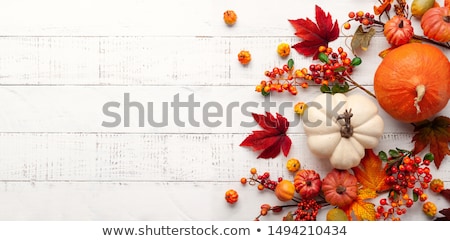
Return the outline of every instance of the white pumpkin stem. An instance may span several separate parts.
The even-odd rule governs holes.
[[[337,120],[341,120],[342,118],[345,122],[343,126],[342,124],[340,131],[341,135],[341,137],[347,138],[350,138],[353,134],[353,128],[351,124],[351,117],[353,117],[353,113],[351,113],[351,109],[347,110],[347,108],[344,113],[339,115],[338,114]]]
[[[416,87],[416,91],[417,95],[414,99],[414,106],[416,107],[417,113],[420,113],[421,111],[419,104],[419,103],[423,98],[425,94],[426,89],[424,85],[422,84],[421,84]]]

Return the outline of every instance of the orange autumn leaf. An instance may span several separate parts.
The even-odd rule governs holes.
[[[384,1],[381,5],[377,7],[378,6],[374,6],[374,13],[375,15],[379,15],[385,11],[387,7],[393,3],[393,0],[384,0]]]
[[[386,191],[391,187],[385,183],[385,179],[387,175],[383,166],[382,160],[374,153],[372,149],[366,149],[365,154],[359,166],[352,168],[353,171],[359,183],[365,188],[369,188],[374,190],[377,192],[381,192]]]
[[[362,221],[365,220],[370,221],[374,221],[376,218],[376,213],[375,206],[373,203],[364,201],[367,199],[371,199],[377,197],[377,193],[372,189],[368,188],[358,189],[358,195],[356,199],[348,206],[343,210],[347,213],[349,220],[352,220],[352,212],[358,221]]]
[[[450,0],[445,0],[444,5],[446,7],[450,8]]]

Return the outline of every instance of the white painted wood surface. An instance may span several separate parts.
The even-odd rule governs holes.
[[[292,105],[298,101],[309,101],[319,92],[315,87],[299,91],[298,96],[273,95],[271,100],[277,104],[270,111],[284,111],[287,118],[295,123],[288,132],[294,143],[288,158],[280,156],[272,160],[258,160],[255,153],[238,145],[255,127],[242,127],[239,123],[253,121],[244,111],[263,112],[263,97],[254,91],[254,86],[262,79],[264,70],[286,63],[276,53],[276,47],[281,41],[293,44],[299,41],[287,19],[314,18],[314,4],[319,5],[342,24],[349,10],[371,11],[376,1],[358,1],[354,0],[276,1],[247,0],[243,1],[182,0],[160,1],[128,0],[73,1],[47,0],[41,1],[17,0],[0,2],[0,220],[252,220],[258,213],[262,202],[277,203],[272,194],[258,192],[255,187],[243,186],[238,182],[253,167],[276,176],[289,177],[284,165],[289,157],[299,158],[305,168],[312,168],[324,174],[330,169],[329,162],[315,158],[307,149],[302,128],[292,111]],[[139,128],[135,112],[130,127],[102,128],[102,121],[110,121],[102,112],[103,105],[111,101],[124,102],[124,93],[130,93],[130,100],[142,103],[153,102],[158,120],[164,102],[171,102],[178,94],[181,101],[187,101],[191,94],[201,106],[195,110],[194,119],[200,122],[198,127],[190,125],[185,111],[180,117],[187,123],[185,127],[175,126],[173,111],[169,111],[169,125],[158,128],[147,125]],[[394,120],[380,110],[386,125],[386,131],[376,151],[397,147],[411,150],[412,127]],[[380,59],[376,54],[388,46],[381,33],[377,33],[367,52],[361,53],[364,62],[353,75],[354,79],[372,90],[372,76]],[[221,122],[218,127],[208,127],[203,120],[203,106],[209,102],[216,102],[223,107],[223,116],[207,120]],[[450,160],[447,156],[439,170],[433,169],[434,177],[443,179],[450,188]],[[224,24],[221,14],[228,9],[234,9],[238,15],[237,24],[230,28]],[[231,188],[238,190],[241,200],[233,207],[223,200],[224,192]],[[243,68],[237,60],[237,53],[244,48],[252,53],[252,62]],[[311,61],[293,51],[291,55],[297,66],[308,66]],[[417,208],[404,217],[409,220],[427,219]],[[431,199],[441,208],[450,206],[444,199],[431,195]],[[349,40],[343,36],[331,43],[332,47],[344,46]],[[440,114],[450,115],[449,105]],[[242,107],[248,102],[255,102],[256,106]],[[268,220],[280,220],[281,216],[274,215]],[[450,51],[444,50],[449,58]]]

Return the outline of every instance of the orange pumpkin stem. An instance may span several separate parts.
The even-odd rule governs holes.
[[[417,113],[420,113],[421,111],[419,104],[419,103],[423,98],[425,94],[426,89],[424,85],[422,84],[417,86],[416,87],[416,91],[417,95],[414,99],[414,106],[416,107]]]

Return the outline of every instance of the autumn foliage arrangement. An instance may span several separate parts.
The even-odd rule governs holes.
[[[433,0],[413,0],[410,7],[404,0],[376,1],[372,12],[348,12],[348,19],[341,25],[319,6],[315,6],[315,19],[303,18],[288,21],[301,41],[291,46],[298,53],[312,59],[311,66],[296,68],[292,58],[283,65],[264,72],[266,79],[257,84],[255,91],[265,96],[286,91],[295,96],[299,93],[298,88],[318,87],[322,93],[312,101],[320,106],[331,105],[326,111],[301,101],[293,109],[302,119],[309,149],[315,156],[330,160],[332,169],[322,176],[315,170],[302,168],[300,162],[292,157],[285,165],[293,177],[272,177],[269,171],[258,172],[254,167],[250,171],[249,176],[240,178],[243,185],[255,186],[260,191],[273,193],[280,203],[274,204],[263,203],[254,220],[259,220],[272,213],[283,213],[282,220],[313,221],[322,210],[326,210],[326,220],[388,220],[399,221],[414,206],[420,205],[424,214],[432,220],[450,221],[450,208],[437,207],[432,199],[440,196],[450,202],[450,189],[445,187],[443,181],[434,177],[429,166],[433,165],[438,170],[446,156],[450,154],[450,118],[446,116],[437,116],[450,99],[450,62],[442,51],[450,48],[450,0],[445,0],[443,6]],[[293,141],[288,136],[289,121],[282,115],[267,112],[263,114],[253,113],[253,118],[260,128],[247,136],[239,145],[259,152],[258,159],[272,159],[281,154],[288,156]],[[353,79],[352,74],[363,61],[363,52],[369,48],[371,39],[378,32],[383,34],[390,47],[379,52],[381,61],[374,74],[374,92],[370,91]],[[397,147],[375,153],[384,131],[383,119],[378,115],[379,111],[384,111],[401,124],[411,125],[413,149],[407,150]],[[347,52],[342,45],[334,49],[329,45],[342,33],[352,39]],[[231,205],[237,202],[237,192],[228,190],[225,197]],[[286,50],[287,42],[279,45],[277,50],[282,59],[291,53]],[[419,21],[424,36],[418,34],[411,21]],[[319,121],[319,125],[309,125],[309,118]],[[356,24],[356,31],[350,36],[347,32]],[[361,89],[363,94],[350,92],[355,89]],[[376,101],[382,110],[377,109]]]

